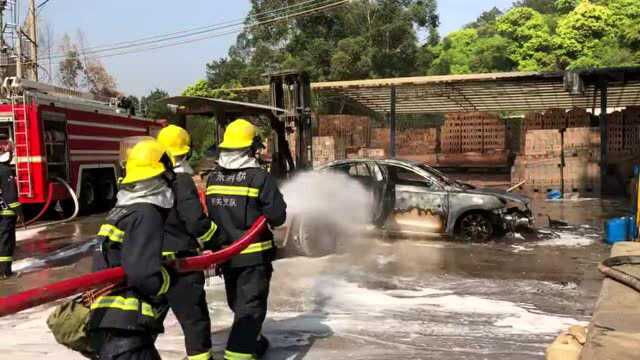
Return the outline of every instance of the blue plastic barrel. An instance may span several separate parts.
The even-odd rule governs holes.
[[[638,236],[638,229],[635,216],[629,216],[628,219],[628,240],[635,240]]]
[[[562,193],[558,190],[553,190],[547,193],[547,199],[552,200],[557,200],[562,198]]]
[[[628,217],[619,217],[610,219],[606,223],[606,243],[613,244],[622,241],[626,241],[628,238],[629,222]]]

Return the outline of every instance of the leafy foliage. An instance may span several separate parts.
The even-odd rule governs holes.
[[[339,10],[260,27],[251,27],[239,36],[227,57],[207,63],[207,86],[196,84],[207,92],[233,84],[245,86],[264,83],[264,74],[275,70],[296,69],[308,71],[313,81],[340,80],[433,74],[453,74],[502,71],[552,71],[593,67],[632,65],[640,64],[640,0],[516,0],[512,8],[504,12],[495,7],[484,12],[473,22],[441,39],[437,31],[439,24],[436,0],[354,0]],[[250,23],[261,20],[263,13],[298,3],[302,0],[252,0],[252,9],[245,22]]]
[[[103,97],[115,97],[120,96],[115,78],[110,74],[104,65],[99,59],[93,58],[82,53],[81,49],[86,47],[84,44],[84,35],[79,30],[77,40],[73,41],[69,35],[64,35],[60,49],[64,56],[59,62],[57,78],[61,86],[76,90],[85,90],[95,95]]]
[[[168,108],[163,104],[158,101],[169,96],[167,91],[157,88],[150,92],[147,96],[142,97],[140,100],[141,106],[143,110],[143,116],[150,118],[157,119],[169,119],[172,115]]]

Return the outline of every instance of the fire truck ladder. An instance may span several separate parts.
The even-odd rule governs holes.
[[[23,93],[21,96],[11,96],[11,104],[13,116],[14,141],[15,145],[16,162],[16,177],[19,196],[33,197],[33,189],[31,167],[32,162],[29,144],[28,132],[29,128],[28,124],[29,120],[29,107],[31,104],[27,102],[29,96]]]

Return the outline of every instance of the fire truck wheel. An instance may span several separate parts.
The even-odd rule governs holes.
[[[88,214],[94,211],[97,204],[97,196],[95,184],[95,178],[88,176],[87,177],[83,177],[80,196],[79,200],[80,206],[80,212],[83,214]]]
[[[111,175],[112,176],[108,176],[102,177],[98,189],[99,192],[98,196],[99,206],[101,210],[109,210],[116,204],[117,187],[115,178]]]

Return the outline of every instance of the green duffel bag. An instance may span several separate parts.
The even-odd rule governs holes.
[[[79,352],[87,358],[94,358],[95,353],[91,348],[86,329],[89,318],[90,310],[84,303],[81,296],[65,302],[57,307],[47,319],[47,324],[54,336],[57,342],[75,351]]]

